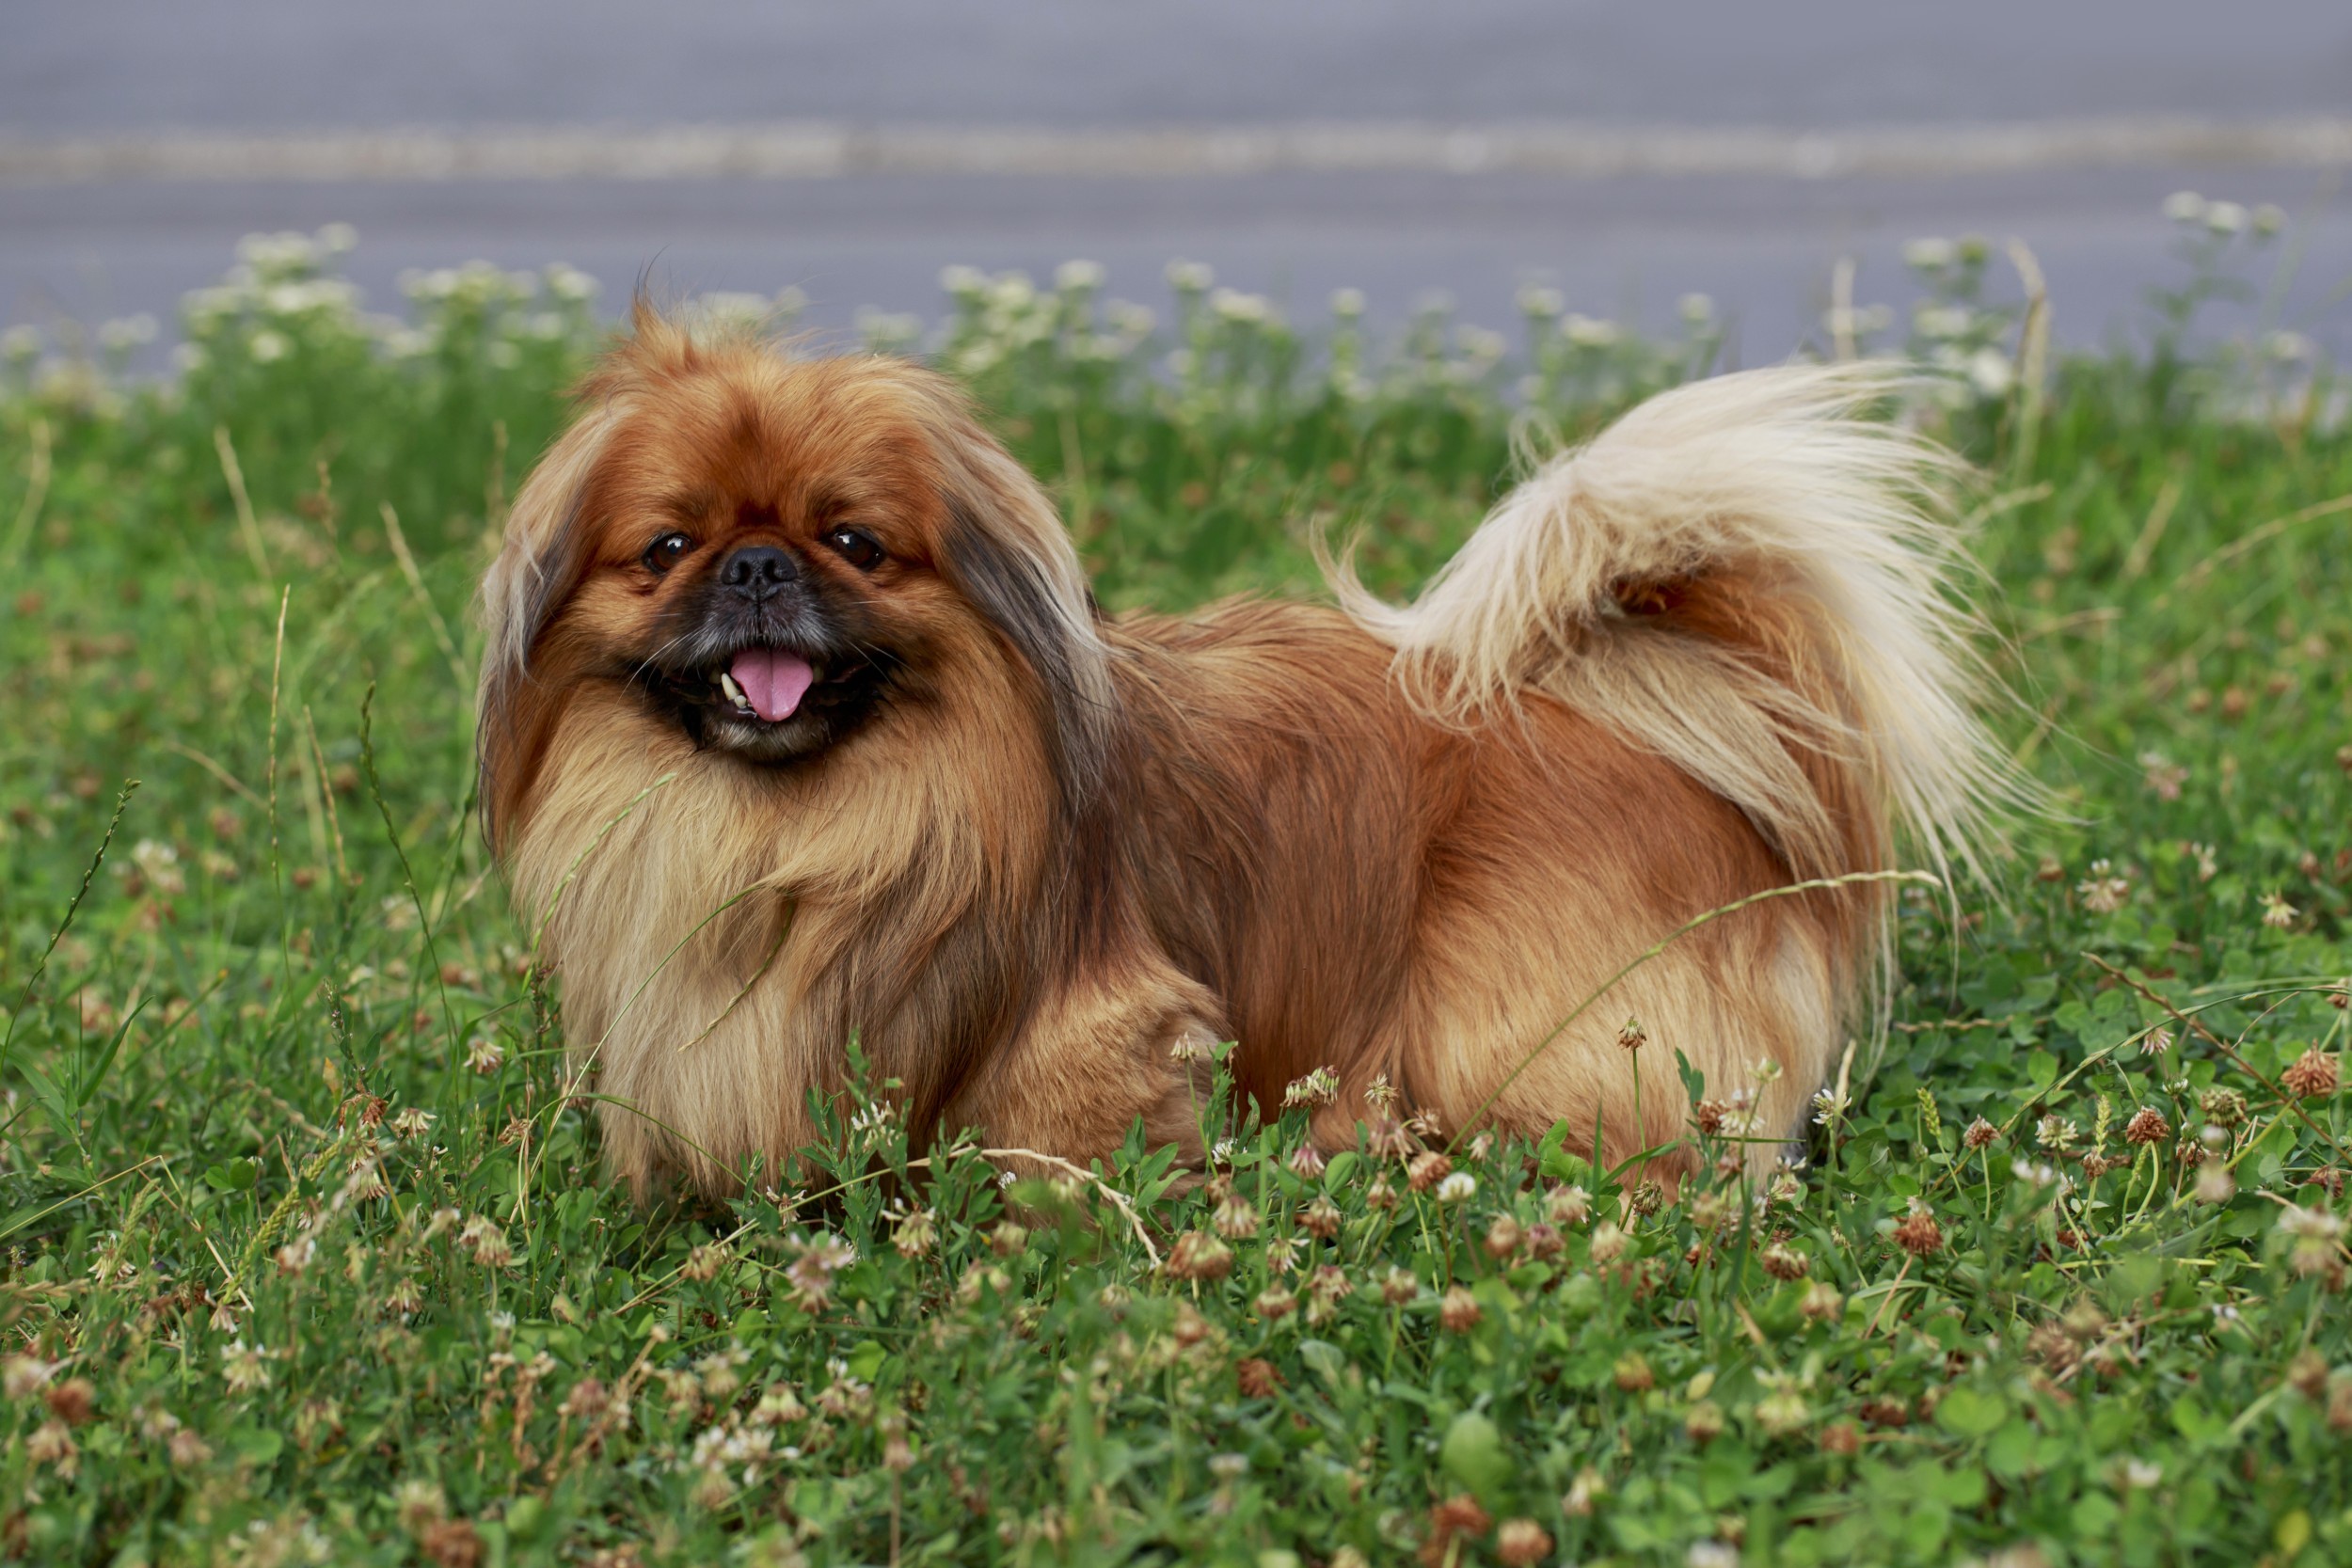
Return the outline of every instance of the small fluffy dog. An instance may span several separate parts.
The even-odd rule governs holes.
[[[1697,927],[1591,1001],[1628,962],[1704,911],[1796,882],[1885,871],[1900,834],[1934,861],[1967,847],[2007,778],[1974,713],[1967,616],[1949,593],[1952,539],[1935,498],[1952,461],[1917,436],[1865,416],[1895,385],[1883,366],[1796,366],[1727,375],[1661,394],[1513,490],[1413,605],[1386,607],[1334,570],[1341,609],[1241,600],[1182,616],[1102,617],[1054,505],[940,376],[886,357],[790,358],[754,340],[706,340],[641,309],[633,334],[583,385],[583,413],[522,487],[485,585],[479,746],[489,834],[561,979],[569,1049],[596,1070],[609,1161],[640,1195],[667,1182],[726,1194],[754,1155],[774,1167],[809,1136],[808,1094],[838,1087],[854,1037],[918,1133],[977,1126],[993,1141],[1083,1160],[1115,1151],[1134,1122],[1197,1155],[1206,1043],[1232,1039],[1238,1085],[1271,1111],[1292,1081],[1328,1067],[1341,1093],[1316,1112],[1317,1139],[1345,1145],[1377,1076],[1443,1122],[1535,1133],[1564,1117],[1614,1160],[1674,1139],[1686,1115],[1677,1050],[1726,1098],[1750,1090],[1759,1140],[1788,1137],[1881,989],[1893,888],[1864,879],[1763,900]],[[1630,1016],[1647,1047],[1620,1047]]]

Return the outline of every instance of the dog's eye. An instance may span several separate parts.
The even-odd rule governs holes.
[[[658,538],[645,551],[641,559],[644,566],[657,575],[665,574],[692,548],[693,541],[683,532],[672,532]]]
[[[840,528],[825,535],[825,543],[853,566],[863,571],[870,571],[884,559],[884,550],[871,536],[857,529]]]

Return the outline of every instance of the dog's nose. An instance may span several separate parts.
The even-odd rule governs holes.
[[[719,574],[720,582],[756,602],[766,599],[799,578],[799,570],[789,554],[775,546],[760,546],[739,548],[723,562]]]

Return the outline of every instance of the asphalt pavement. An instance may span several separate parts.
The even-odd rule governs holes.
[[[1142,6],[1090,0],[870,0],[864,5],[413,0],[401,8],[271,0],[39,0],[11,13],[0,59],[0,323],[156,313],[223,270],[241,233],[350,221],[361,237],[349,269],[379,309],[397,305],[396,274],[480,257],[515,267],[563,260],[601,277],[613,302],[647,269],[665,290],[802,288],[818,324],[846,323],[860,306],[936,313],[940,268],[956,262],[1043,275],[1073,256],[1104,263],[1113,293],[1162,304],[1164,263],[1185,256],[1311,320],[1334,287],[1362,288],[1383,320],[1442,290],[1469,319],[1505,326],[1522,285],[1558,287],[1573,309],[1664,326],[1684,293],[1706,292],[1737,322],[1742,358],[1778,358],[1816,328],[1837,258],[1855,260],[1857,300],[1906,300],[1900,245],[1925,233],[2023,238],[2049,276],[2058,333],[2077,344],[2145,327],[2145,291],[2174,277],[2161,201],[2175,189],[2286,207],[2296,221],[2259,276],[2279,282],[2270,319],[2352,352],[2352,221],[2338,195],[2352,164],[2352,8],[2312,0],[1924,6],[1786,0],[1774,5],[1340,0]]]

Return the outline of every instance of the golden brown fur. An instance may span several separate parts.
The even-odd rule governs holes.
[[[1344,1143],[1375,1073],[1457,1129],[1558,1022],[1637,953],[1701,911],[1793,879],[1887,866],[1899,826],[1961,835],[1999,779],[1974,728],[1938,579],[1940,545],[1910,499],[1875,521],[1856,509],[1933,471],[1931,452],[1851,417],[1884,378],[1794,370],[1747,396],[1833,438],[1820,457],[1869,472],[1824,506],[1885,546],[1883,582],[1799,557],[1721,516],[1653,557],[1622,546],[1571,560],[1570,545],[1675,503],[1667,484],[1611,496],[1610,439],[1546,467],[1482,530],[1511,529],[1509,581],[1541,589],[1518,606],[1454,576],[1403,611],[1373,605],[1343,579],[1344,610],[1238,601],[1180,618],[1098,619],[1051,505],[934,375],[884,359],[790,360],[748,341],[704,343],[643,311],[634,336],[584,388],[585,413],[527,483],[484,594],[489,635],[481,719],[485,809],[521,910],[560,968],[570,1049],[597,1072],[610,1161],[640,1192],[667,1178],[723,1193],[755,1155],[774,1166],[806,1137],[806,1094],[837,1087],[853,1036],[920,1132],[979,1125],[993,1141],[1085,1159],[1116,1148],[1132,1122],[1197,1151],[1198,1042],[1233,1038],[1239,1086],[1271,1107],[1288,1081],[1328,1065],[1346,1087],[1316,1133]],[[1830,1067],[1877,961],[1885,898],[1870,887],[1774,900],[1706,926],[1629,976],[1508,1085],[1487,1119],[1521,1132],[1599,1119],[1613,1157],[1669,1139],[1681,1119],[1677,1049],[1722,1092],[1758,1087],[1764,1133],[1784,1136]],[[693,595],[745,545],[781,547],[824,623],[888,665],[878,700],[819,746],[776,762],[710,739],[645,677]],[[862,570],[823,544],[847,517],[888,552]],[[639,559],[670,528],[693,535],[693,551],[666,578]],[[1629,1060],[1613,1037],[1628,1014],[1643,1019],[1653,1046]]]

